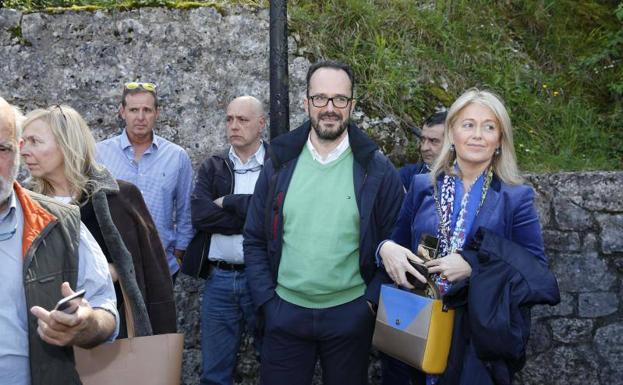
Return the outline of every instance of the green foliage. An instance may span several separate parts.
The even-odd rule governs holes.
[[[493,90],[504,98],[514,124],[515,144],[521,168],[532,171],[620,169],[623,162],[623,2],[588,0],[520,0],[503,2],[478,0],[289,0],[290,29],[299,40],[299,51],[313,60],[328,58],[344,61],[352,65],[356,74],[358,103],[371,117],[394,116],[402,123],[405,132],[418,125],[439,105],[449,106],[465,89],[475,86]],[[131,8],[147,6],[186,8],[201,6],[221,7],[232,3],[253,7],[268,7],[269,0],[200,0],[188,2],[177,0],[4,0],[4,6],[25,10],[77,8],[89,5],[106,8]],[[417,150],[411,143],[406,151],[412,156]]]
[[[598,48],[594,50],[582,58],[574,69],[578,73],[585,71],[602,78],[604,83],[607,85],[607,90],[621,98],[623,95],[623,3],[620,3],[615,12],[616,17],[619,21],[618,28],[613,30],[604,32],[598,42]]]
[[[21,25],[17,25],[19,26],[12,27],[8,29],[8,31],[11,35],[12,37],[17,39],[21,45],[27,46],[31,46],[32,44],[23,37],[23,35]]]
[[[331,58],[347,62],[353,66],[358,80],[358,100],[369,114],[383,116],[391,113],[407,126],[417,125],[440,104],[447,106],[467,88],[474,86],[491,89],[504,97],[515,128],[515,144],[522,169],[534,171],[598,169],[618,169],[623,158],[622,113],[623,68],[622,63],[623,33],[621,19],[623,8],[592,1],[556,0],[499,2],[489,1],[337,0],[292,0],[290,4],[291,27],[298,35],[310,59]]]

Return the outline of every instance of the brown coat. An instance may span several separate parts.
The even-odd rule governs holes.
[[[105,175],[100,175],[99,182],[89,201],[81,207],[82,219],[102,248],[107,257],[116,267],[120,281],[124,286],[132,304],[132,310],[134,314],[136,335],[172,333],[176,331],[176,311],[172,285],[165,253],[154,223],[138,188],[133,184],[119,180],[115,181],[106,171]],[[118,306],[122,321],[119,335],[125,337],[124,304],[118,291]],[[131,279],[133,274],[136,280],[134,284]],[[147,310],[148,320],[143,310]],[[129,262],[128,252],[131,258]]]

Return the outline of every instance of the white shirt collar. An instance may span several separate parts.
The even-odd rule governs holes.
[[[127,134],[127,130],[126,132],[125,128],[120,136],[120,144],[122,149],[133,147],[132,143],[131,143]],[[156,147],[156,149],[160,146],[162,138],[158,137],[152,130],[152,142],[148,149],[152,147]]]
[[[12,190],[11,193],[8,198],[8,205],[5,209],[4,211],[0,212],[0,223],[1,223],[6,219],[14,212],[16,208],[17,202],[16,196],[14,190]]]
[[[336,160],[350,147],[349,140],[348,131],[342,141],[338,145],[338,146],[323,158],[316,149],[311,141],[311,131],[309,135],[307,140],[306,145],[311,154],[313,159],[320,163],[324,165],[328,164]]]
[[[230,160],[234,163],[235,168],[243,166],[251,166],[251,167],[255,164],[263,165],[265,156],[265,149],[262,141],[260,141],[260,145],[257,151],[247,160],[246,164],[242,162],[234,150],[233,146],[230,146],[229,152],[229,156]]]
[[[7,208],[0,213],[0,234],[3,240],[11,239],[16,232],[18,226],[17,207],[17,198],[13,189],[9,198],[9,202]]]

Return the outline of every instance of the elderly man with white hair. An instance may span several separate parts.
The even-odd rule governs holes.
[[[22,188],[16,180],[19,167],[19,149],[21,145],[20,123],[24,118],[18,110],[0,97],[0,258],[3,262],[0,271],[2,286],[0,293],[0,383],[20,385],[59,384],[81,384],[74,366],[73,345],[88,348],[115,338],[118,332],[118,318],[114,289],[104,255],[92,236],[81,222],[78,208],[65,205]],[[54,309],[58,301],[73,294],[75,290],[86,290],[85,298],[73,300],[70,312]]]

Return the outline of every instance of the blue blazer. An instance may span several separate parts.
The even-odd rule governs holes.
[[[509,185],[494,176],[484,202],[473,224],[467,237],[466,242],[471,240],[478,228],[482,227],[518,244],[537,257],[547,267],[547,258],[545,254],[543,240],[538,215],[534,206],[534,193],[532,187],[525,185]],[[436,209],[433,193],[434,189],[430,179],[430,174],[420,174],[413,177],[393,231],[391,238],[394,242],[415,251],[423,233],[436,236],[440,219]],[[442,176],[437,181],[437,191],[441,191]]]
[[[399,174],[402,182],[406,192],[409,189],[413,176],[419,174],[428,173],[429,170],[425,163],[421,162],[413,164],[407,164],[399,169]]]
[[[496,256],[495,261],[484,263],[477,257],[477,252],[467,250],[461,253],[473,268],[471,278],[455,283],[444,298],[444,302],[456,309],[451,349],[446,370],[439,380],[439,384],[479,385],[510,384],[513,373],[520,369],[525,361],[525,347],[530,326],[529,305],[536,303],[555,303],[559,301],[555,278],[548,272],[547,264],[538,216],[534,206],[534,192],[528,185],[509,185],[494,176],[484,202],[466,238],[465,249],[474,244],[476,231],[481,228],[505,241],[495,241],[485,254],[489,256]],[[392,240],[412,250],[416,250],[422,233],[436,236],[440,218],[435,206],[430,174],[414,175],[392,235]],[[505,350],[498,345],[488,343],[489,338],[478,338],[477,331],[487,335],[498,332],[498,338],[508,342],[508,334],[516,337]],[[519,273],[528,271],[543,273],[529,283],[539,283],[536,287],[546,286],[544,290],[533,293],[525,288],[532,287],[524,282],[532,275]],[[498,321],[503,325],[511,325],[508,330],[499,329],[500,323],[493,326],[477,323],[481,319]],[[527,301],[515,302],[507,301],[500,305],[505,293],[510,292],[513,299],[527,297]],[[512,309],[522,309],[517,312],[521,316],[511,319]],[[522,266],[532,266],[522,270],[514,268],[510,262]],[[516,245],[516,250],[506,256],[511,244]],[[437,192],[441,190],[442,176],[437,181]],[[491,350],[496,359],[491,361]],[[510,281],[513,287],[506,287]],[[492,298],[488,303],[484,298]],[[499,306],[490,306],[495,302]],[[487,353],[486,359],[481,353]],[[475,326],[474,332],[469,330]]]

